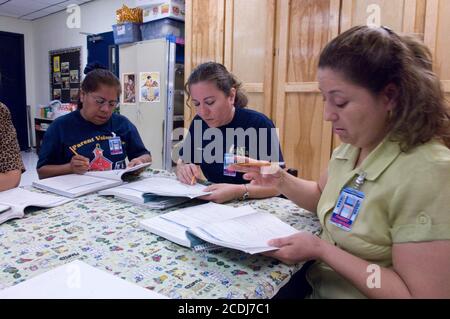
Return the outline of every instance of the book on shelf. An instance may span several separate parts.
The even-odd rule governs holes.
[[[126,179],[131,175],[133,175],[139,170],[151,165],[151,163],[145,163],[132,167],[118,170],[100,171],[91,171],[84,174],[71,174],[56,176],[32,182],[32,186],[67,197],[74,198],[108,188],[114,187],[123,184]]]
[[[204,192],[205,186],[200,184],[188,185],[182,183],[174,178],[162,177],[150,177],[142,180],[125,184],[120,186],[107,189],[100,191],[98,195],[110,195],[134,203],[143,205],[150,208],[163,209],[175,206],[188,201],[191,199],[210,194],[212,192]]]
[[[14,218],[23,218],[27,210],[35,207],[46,208],[59,206],[71,201],[70,199],[49,194],[44,194],[30,191],[20,188],[15,188],[6,191],[0,192],[0,224]]]
[[[62,265],[17,284],[11,287],[0,290],[0,299],[102,299],[169,299],[165,296],[125,280],[104,270],[101,270],[76,259],[75,261]]]
[[[180,245],[192,248],[197,251],[216,249],[225,247],[242,251],[247,253],[254,254],[278,249],[267,244],[270,239],[289,236],[299,231],[271,214],[259,212],[248,205],[235,208],[230,206],[212,203],[207,203],[174,211],[140,221],[140,227],[152,233],[160,236]]]

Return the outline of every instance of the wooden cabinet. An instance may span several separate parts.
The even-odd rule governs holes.
[[[242,81],[249,97],[249,107],[264,113],[272,119],[279,130],[279,135],[287,166],[298,170],[300,178],[317,179],[322,171],[326,169],[332,150],[340,143],[332,133],[331,125],[322,119],[323,103],[316,78],[319,55],[326,43],[339,34],[355,25],[368,24],[378,13],[380,25],[385,25],[400,33],[418,33],[432,50],[435,58],[435,69],[443,81],[443,86],[450,99],[450,60],[445,58],[450,55],[450,40],[448,33],[450,26],[450,5],[450,1],[445,0],[243,0],[186,0],[186,79],[194,67],[203,62],[212,60],[222,63]],[[185,126],[189,125],[194,112],[186,109]]]

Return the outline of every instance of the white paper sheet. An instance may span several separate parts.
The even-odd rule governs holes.
[[[167,299],[167,297],[122,279],[116,276],[93,267],[81,261],[77,260],[56,268],[13,286],[0,291],[0,299]]]

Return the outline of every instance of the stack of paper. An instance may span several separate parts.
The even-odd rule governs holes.
[[[98,171],[88,172],[82,175],[76,174],[70,174],[53,177],[33,182],[32,186],[67,197],[74,198],[104,189],[114,187],[123,184],[125,178],[131,174],[152,164],[150,163],[144,163],[130,168],[118,170]]]
[[[59,206],[71,201],[71,199],[52,195],[33,192],[20,188],[16,188],[6,191],[0,192],[0,224],[8,220],[15,218],[24,218],[25,210],[30,207],[39,207],[46,208]]]
[[[105,190],[99,192],[100,195],[112,195],[118,198],[139,204],[143,204],[149,207],[163,209],[180,204],[189,200],[195,198],[210,194],[212,192],[204,192],[205,186],[199,184],[191,185],[184,184],[173,178],[159,177],[152,177]]]
[[[267,244],[270,239],[288,236],[297,233],[298,230],[283,222],[276,217],[268,213],[262,213],[258,212],[249,206],[243,206],[236,208],[230,206],[211,203],[206,204],[173,211],[166,214],[143,220],[139,223],[141,227],[153,233],[168,239],[178,244],[200,250],[204,247],[210,249],[210,245],[201,245],[198,239],[210,244],[239,250],[253,254],[278,249]]]

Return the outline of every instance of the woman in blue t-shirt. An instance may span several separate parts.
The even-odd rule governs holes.
[[[37,170],[40,178],[44,178],[74,173],[82,174],[89,170],[101,170],[122,169],[151,161],[150,153],[145,147],[135,126],[125,117],[113,112],[117,105],[121,90],[120,80],[109,71],[101,68],[90,70],[87,66],[88,72],[81,85],[80,96],[77,110],[55,120],[46,131],[39,155]],[[127,157],[129,161],[128,165],[124,164]]]
[[[228,165],[235,161],[235,155],[249,156],[255,158],[272,162],[282,162],[283,160],[276,131],[273,122],[263,114],[246,108],[248,100],[241,88],[241,83],[220,63],[208,62],[198,66],[191,74],[185,86],[188,97],[188,105],[194,107],[196,114],[190,126],[189,131],[184,140],[176,171],[177,179],[186,184],[192,184],[201,179],[203,174],[209,182],[216,183],[206,188],[213,193],[203,197],[203,199],[221,203],[235,199],[258,198],[277,196],[278,192],[272,188],[262,187],[250,184],[242,178],[242,174],[227,169]]]

